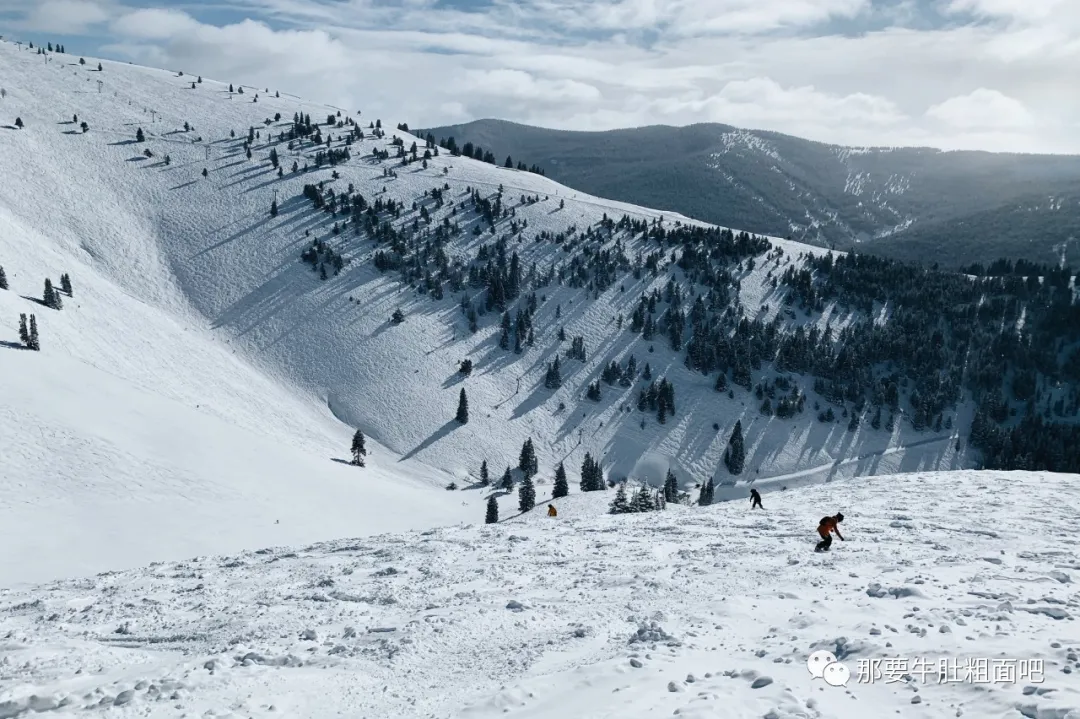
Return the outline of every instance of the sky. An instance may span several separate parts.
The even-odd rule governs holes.
[[[767,129],[836,144],[1080,154],[1080,1],[1071,0],[166,0],[153,4],[131,0],[0,0],[0,35],[25,40],[64,42],[68,53],[130,61],[236,83],[269,87],[420,128],[492,117],[547,127],[578,130],[717,122],[754,129]]]

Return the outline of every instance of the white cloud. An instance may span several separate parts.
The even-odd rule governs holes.
[[[23,29],[33,31],[44,31],[61,34],[86,34],[96,26],[109,20],[112,3],[106,2],[96,2],[92,0],[43,0],[33,3],[25,18],[19,25]]]
[[[1066,0],[944,0],[953,24],[939,30],[915,30],[902,25],[917,14],[910,1],[842,0],[494,0],[481,12],[467,12],[427,0],[221,0],[251,20],[215,25],[178,10],[123,8],[95,0],[111,22],[105,47],[121,57],[228,81],[266,86],[420,127],[486,117],[571,129],[598,129],[664,123],[718,122],[779,131],[828,142],[1080,153],[1080,94],[1071,89],[1080,73],[1080,2]],[[821,23],[837,18],[856,19],[873,13],[896,26],[874,32],[841,35],[824,32]],[[27,17],[40,15],[32,0],[5,0],[23,3]],[[83,23],[101,19],[86,10]]]
[[[929,108],[926,115],[959,129],[1020,129],[1032,126],[1035,119],[1022,103],[995,90],[979,88],[966,95],[952,97]]]
[[[128,38],[144,40],[165,40],[185,32],[197,32],[209,26],[203,26],[184,12],[173,10],[152,8],[138,10],[122,15],[113,22],[112,27],[113,31]]]

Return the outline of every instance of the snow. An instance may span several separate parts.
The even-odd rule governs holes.
[[[330,180],[329,168],[279,179],[267,168],[265,136],[248,162],[228,132],[299,111],[323,121],[331,108],[250,88],[231,96],[225,83],[130,65],[31,53],[0,41],[5,91],[0,122],[0,258],[12,290],[0,293],[0,587],[0,716],[285,717],[626,717],[839,719],[892,716],[1080,718],[1079,660],[1076,527],[1080,476],[973,471],[956,442],[970,421],[970,404],[961,405],[950,432],[879,431],[815,422],[809,380],[807,414],[790,422],[759,414],[755,397],[738,388],[731,400],[664,346],[616,330],[614,318],[661,279],[613,288],[596,298],[564,286],[541,289],[537,345],[516,356],[499,351],[491,314],[471,336],[452,295],[437,303],[368,268],[371,242],[339,238],[299,195],[303,183]],[[686,217],[586,196],[538,176],[444,155],[390,177],[364,152],[387,143],[367,138],[333,184],[407,203],[448,182],[455,204],[472,188],[542,197],[515,210],[530,226],[518,249],[526,265],[559,261],[559,247],[533,241],[539,231],[581,230],[608,215],[691,223]],[[672,469],[689,492],[708,476],[719,482],[712,507],[676,505],[649,515],[606,515],[613,491],[555,499],[559,517],[546,517],[553,465],[565,461],[573,490],[584,452],[602,457],[608,474],[657,483]],[[815,318],[785,306],[770,277],[820,249],[774,238],[785,256],[740,269],[740,301],[751,316],[839,329],[854,318],[831,307]],[[677,412],[664,426],[631,411],[637,390],[605,387],[601,403],[581,402],[584,387],[609,360],[631,355],[675,381]],[[480,526],[487,493],[471,482],[484,458],[496,479],[531,435],[540,458],[536,509],[519,514],[516,494],[499,494],[501,523]],[[936,681],[939,660],[1042,662],[1043,676],[1000,682]],[[587,339],[588,362],[564,364],[564,387],[553,394],[539,388],[559,324]],[[323,283],[298,261],[308,231],[333,243],[355,263]],[[853,675],[845,688],[810,677],[806,659],[831,651]],[[728,476],[720,459],[735,421],[742,421],[747,451],[745,476]],[[59,313],[37,303],[44,280],[67,272],[75,288]],[[816,521],[841,509],[847,517],[830,554],[814,554]],[[18,314],[35,313],[41,329],[41,353],[16,348]],[[349,467],[347,448],[357,425],[369,436],[366,468]],[[865,662],[881,659],[911,663],[871,682],[858,681]],[[468,389],[472,419],[463,427],[450,423],[461,385]],[[466,234],[447,248],[459,257],[494,238]],[[763,491],[765,511],[748,509],[748,483]],[[471,378],[459,378],[456,363],[468,355],[476,364]],[[732,148],[769,149],[733,135]],[[400,306],[408,319],[396,327],[387,318]],[[148,133],[146,144],[131,143],[136,126]],[[933,667],[925,678],[913,669],[919,659]],[[276,193],[280,215],[266,212]]]
[[[733,425],[742,420],[748,448],[746,482],[820,481],[830,477],[968,467],[971,459],[954,449],[971,412],[964,404],[949,433],[914,433],[902,421],[893,433],[817,423],[809,378],[795,378],[808,396],[807,413],[790,422],[763,416],[753,395],[736,387],[733,400],[712,390],[714,378],[690,372],[663,340],[647,342],[615,326],[641,293],[667,281],[628,280],[593,299],[586,291],[554,286],[538,290],[537,345],[516,356],[497,349],[498,316],[483,316],[479,333],[470,334],[453,293],[438,303],[370,267],[372,241],[331,235],[332,217],[314,211],[300,195],[303,184],[326,180],[340,190],[352,183],[366,199],[394,198],[407,206],[400,223],[412,225],[411,203],[443,185],[456,207],[473,187],[492,194],[500,187],[528,229],[514,249],[541,269],[566,258],[559,245],[534,241],[540,232],[581,231],[608,215],[701,225],[682,216],[584,195],[539,176],[444,154],[423,167],[375,162],[367,153],[399,136],[393,118],[382,118],[387,138],[365,137],[334,181],[329,168],[277,178],[267,163],[267,133],[284,131],[298,110],[321,122],[335,109],[253,88],[231,95],[227,83],[185,74],[106,61],[39,55],[0,41],[6,95],[0,112],[24,120],[24,130],[0,127],[6,181],[0,185],[0,261],[12,286],[0,299],[0,433],[6,445],[0,471],[0,541],[21,551],[0,558],[0,584],[52,579],[273,543],[296,543],[477,520],[484,511],[479,491],[446,492],[449,481],[469,487],[485,458],[494,476],[515,465],[524,439],[534,437],[544,482],[561,460],[574,484],[585,451],[601,458],[609,475],[656,478],[671,468],[688,488],[710,476],[731,483],[720,459]],[[678,413],[662,426],[634,411],[638,388],[605,387],[600,403],[584,401],[584,388],[609,361],[630,356],[675,382]],[[785,268],[762,261],[739,277],[745,310],[771,320],[783,305],[767,273]],[[560,391],[546,391],[541,381],[560,326],[587,339],[588,362],[566,361]],[[298,257],[315,236],[326,239],[352,261],[341,274],[322,283]],[[47,275],[55,281],[69,272],[76,290],[59,313],[35,303]],[[34,312],[41,327],[41,353],[16,351],[18,314]],[[365,470],[341,464],[356,426],[367,434],[372,453]],[[446,251],[460,257],[496,236],[474,237],[468,223]],[[452,423],[460,386],[467,387],[472,417],[465,427]],[[783,263],[826,250],[772,238],[785,252]],[[249,162],[239,144],[251,125],[261,133]],[[463,381],[456,367],[469,356],[477,369]],[[397,327],[387,320],[399,306],[408,318]],[[287,171],[294,155],[276,143]],[[540,196],[536,204],[517,205],[522,194]],[[272,219],[267,210],[276,196],[282,212]],[[826,321],[797,315],[787,325]],[[75,114],[91,128],[84,135],[72,121]],[[133,143],[136,127],[146,132],[146,143]]]
[[[764,512],[739,501],[645,515],[604,515],[611,491],[558,499],[559,518],[547,518],[541,508],[498,524],[462,526],[204,557],[22,589],[0,590],[0,715],[11,716],[23,709],[57,707],[91,716],[198,717],[528,717],[637,717],[861,719],[884,716],[1075,719],[1080,713],[1079,661],[1076,524],[1080,476],[962,471],[837,481],[765,496]],[[831,652],[852,674],[847,687],[834,687],[809,675],[807,658],[820,651]],[[844,538],[827,554],[813,553],[817,519],[842,509]],[[1018,673],[1008,681],[984,681],[962,668],[983,661]],[[869,682],[870,660],[905,660],[908,666],[878,662],[880,676]],[[946,681],[939,683],[939,660],[947,667]]]

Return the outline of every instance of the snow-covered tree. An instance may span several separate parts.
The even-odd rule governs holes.
[[[498,522],[499,516],[499,510],[497,501],[494,494],[489,496],[487,501],[485,523],[490,524]]]
[[[24,313],[20,313],[19,324],[19,334],[20,340],[24,345],[29,346],[30,338],[27,320],[27,315]]]
[[[609,506],[609,513],[616,514],[628,513],[632,511],[626,493],[626,489],[625,482],[620,482],[617,487],[615,496]]]
[[[140,143],[145,141],[145,135],[141,127],[138,127],[136,134],[136,142]]]
[[[2,266],[0,266],[0,290],[8,290],[9,287],[5,272]]]
[[[514,481],[511,468],[508,465],[500,481],[500,488],[506,491],[510,491],[513,489]]]
[[[634,495],[630,503],[630,512],[647,512],[655,510],[654,502],[651,491],[646,483],[642,483]]]

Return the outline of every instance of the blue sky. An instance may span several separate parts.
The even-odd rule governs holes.
[[[229,81],[263,85],[425,127],[491,116],[545,126],[578,129],[713,122],[781,131],[822,141],[856,145],[928,145],[946,148],[1080,153],[1080,3],[1075,0],[564,0],[199,0],[148,2],[133,0],[4,0],[0,5],[0,34],[25,39],[64,41],[69,51],[160,66]]]

